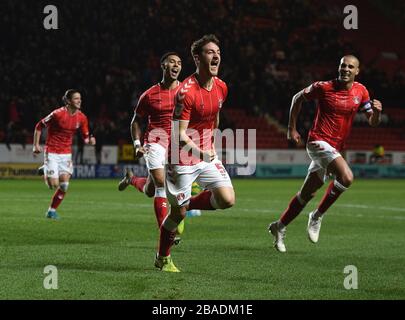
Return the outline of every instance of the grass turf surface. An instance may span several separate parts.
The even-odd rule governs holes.
[[[306,229],[308,212],[317,205],[325,188],[317,196],[288,228],[286,243],[288,252],[280,255],[272,246],[273,239],[267,234],[267,224],[277,219],[301,184],[303,180],[233,180],[238,200],[236,206],[224,211],[206,212],[200,217],[187,218],[183,242],[171,251],[175,265],[183,271],[179,275],[159,272],[153,265],[158,236],[152,201],[131,187],[123,192],[117,192],[117,180],[72,180],[68,194],[58,211],[62,219],[58,221],[50,221],[44,218],[52,193],[40,181],[20,180],[0,180],[0,299],[405,299],[405,180],[357,180],[329,211],[323,222],[319,244],[314,245],[307,240]],[[44,268],[47,264],[58,267],[58,290],[47,290],[43,288]],[[343,271],[348,264],[358,268],[358,290],[346,290],[342,284],[346,275]]]

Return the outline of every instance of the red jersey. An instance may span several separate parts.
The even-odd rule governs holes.
[[[321,140],[326,142],[338,150],[342,150],[345,142],[350,132],[353,120],[358,111],[362,111],[371,112],[371,105],[368,91],[365,86],[355,81],[349,90],[339,88],[337,79],[329,81],[323,82],[324,81],[316,82],[304,89],[303,97],[307,100],[317,100],[317,109],[316,116],[308,137],[308,141],[312,141]]]
[[[148,125],[144,137],[144,144],[149,143],[158,143],[165,148],[168,148],[170,137],[172,116],[174,108],[174,99],[180,85],[173,89],[165,89],[161,87],[160,83],[150,88],[142,94],[135,109],[135,114],[141,118],[148,117]]]
[[[72,153],[71,149],[73,137],[77,129],[81,128],[81,132],[84,140],[89,137],[88,121],[86,116],[78,109],[74,114],[70,114],[66,106],[53,110],[47,117],[45,117],[36,124],[35,130],[41,131],[44,127],[48,128],[48,132],[44,151],[47,153],[68,154]]]
[[[186,132],[192,141],[203,151],[207,151],[213,149],[213,129],[215,128],[218,114],[227,96],[228,92],[227,85],[223,81],[216,77],[213,78],[213,85],[210,91],[200,86],[194,74],[184,80],[176,96],[176,106],[174,114],[174,120],[182,120],[189,121],[188,128]],[[196,157],[191,157],[190,153],[180,152],[180,165],[193,165],[202,161]]]

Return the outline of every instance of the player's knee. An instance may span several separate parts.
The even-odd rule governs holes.
[[[57,182],[49,182],[48,180],[47,185],[50,190],[55,190],[59,187],[59,183]]]
[[[347,171],[338,179],[341,184],[347,188],[350,187],[354,180],[354,177],[352,172],[351,171]]]
[[[224,209],[231,208],[235,203],[235,195],[233,194],[231,195],[222,196],[218,202],[217,200],[220,209]]]
[[[68,189],[69,185],[69,182],[61,182],[59,186],[59,187],[62,191],[66,193]]]

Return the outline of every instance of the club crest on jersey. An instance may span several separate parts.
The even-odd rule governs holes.
[[[223,101],[222,99],[219,99],[219,109],[223,108],[222,107]]]
[[[185,194],[183,193],[179,193],[181,194],[178,194],[176,198],[177,198],[178,201],[181,201],[185,199]]]
[[[76,122],[76,128],[77,130],[80,126],[79,122]]]
[[[355,96],[353,98],[353,102],[356,104],[360,104],[360,100],[361,102],[360,97],[356,96]]]

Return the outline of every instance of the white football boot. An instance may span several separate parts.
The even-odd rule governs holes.
[[[307,228],[308,236],[309,240],[313,243],[317,243],[319,238],[320,229],[321,227],[322,217],[319,217],[317,220],[314,216],[315,211],[312,211],[309,215],[308,224]]]
[[[268,228],[269,232],[270,233],[274,236],[275,240],[274,241],[274,246],[278,251],[283,253],[286,252],[286,248],[284,242],[284,240],[286,232],[286,227],[280,228],[279,229],[279,225],[278,221],[271,223]]]

